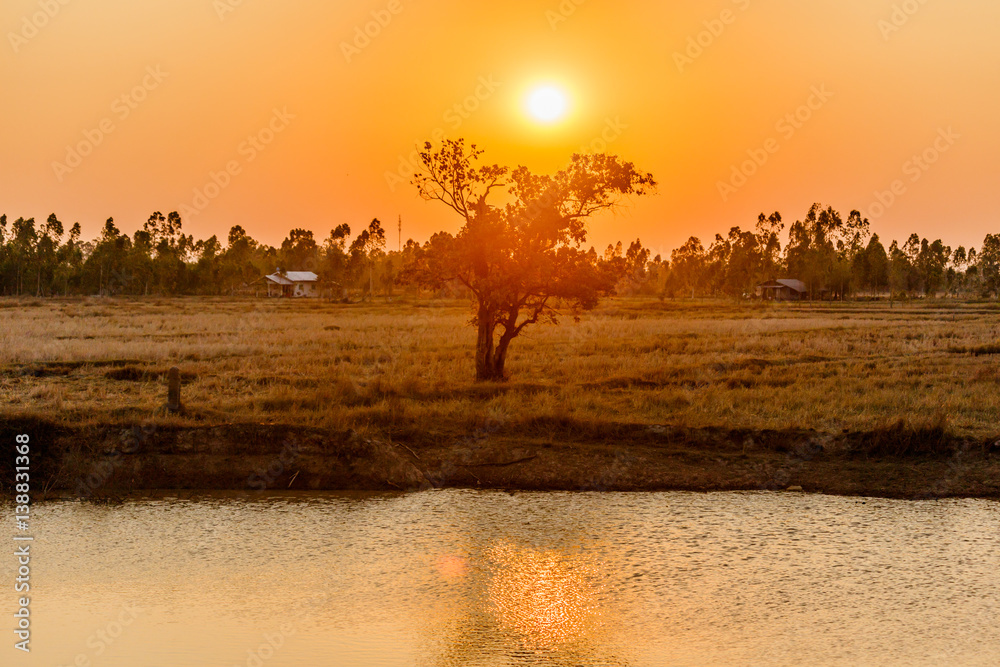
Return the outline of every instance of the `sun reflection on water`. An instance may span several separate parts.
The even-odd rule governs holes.
[[[604,624],[602,602],[606,594],[606,586],[599,562],[591,558],[554,551],[544,551],[504,542],[489,547],[485,554],[492,575],[488,585],[489,608],[502,632],[519,635],[526,644],[539,648],[552,647],[587,638],[599,632]]]

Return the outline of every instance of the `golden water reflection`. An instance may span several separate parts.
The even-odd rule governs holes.
[[[575,546],[529,544],[512,537],[494,537],[475,545],[468,553],[448,552],[432,557],[434,603],[423,606],[424,653],[431,657],[428,663],[439,667],[455,667],[469,665],[552,665],[574,667],[586,665],[630,666],[620,594],[613,584],[621,567],[608,554],[580,547],[580,535],[573,533]]]
[[[592,558],[583,556],[570,557],[555,551],[542,551],[505,541],[490,547],[485,553],[492,575],[488,589],[489,607],[500,630],[518,635],[529,645],[539,647],[552,647],[598,634],[603,625],[601,601],[606,594],[606,580],[601,575],[601,563]]]

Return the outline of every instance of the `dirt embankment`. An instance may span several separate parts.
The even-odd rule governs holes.
[[[260,491],[271,490],[409,490],[448,487],[554,490],[662,491],[775,490],[799,487],[808,492],[910,498],[929,498],[958,496],[1000,498],[1000,440],[975,441],[949,435],[945,429],[912,429],[902,425],[867,433],[824,434],[813,431],[742,431],[555,422],[541,422],[515,428],[485,427],[463,438],[415,432],[398,433],[391,437],[365,437],[353,431],[330,432],[285,425],[231,424],[201,427],[110,426],[75,428],[30,420],[9,420],[1,423],[0,491],[9,496],[14,475],[14,434],[30,434],[32,491],[50,496],[113,499],[148,490],[184,489]]]

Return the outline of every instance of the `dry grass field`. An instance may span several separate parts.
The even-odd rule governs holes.
[[[395,435],[417,431],[451,437],[493,424],[518,431],[553,422],[589,430],[618,424],[663,425],[673,428],[814,429],[824,432],[871,431],[903,420],[914,427],[946,425],[953,434],[978,438],[1000,435],[1000,309],[994,304],[919,303],[889,308],[888,304],[746,304],[614,298],[576,322],[567,316],[559,326],[535,326],[512,345],[509,382],[498,386],[473,382],[472,348],[474,337],[466,302],[398,301],[351,305],[301,300],[231,300],[191,298],[152,300],[7,300],[0,304],[0,417],[34,417],[65,424],[129,424],[152,418],[165,399],[164,371],[176,364],[183,373],[185,415],[156,418],[178,426],[212,423],[284,424]]]
[[[508,383],[475,383],[468,303],[423,299],[349,305],[310,300],[237,300],[190,298],[134,300],[0,300],[0,438],[13,443],[13,433],[31,432],[45,490],[70,489],[83,498],[159,489],[252,489],[262,486],[285,489],[407,489],[447,486],[536,489],[698,490],[802,488],[833,493],[907,497],[1000,496],[1000,309],[997,305],[920,302],[891,308],[886,304],[753,304],[614,298],[576,321],[532,328],[512,345]],[[178,415],[165,412],[167,370],[176,364],[182,372],[184,411]]]

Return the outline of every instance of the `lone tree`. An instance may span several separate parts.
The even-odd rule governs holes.
[[[483,151],[460,140],[446,140],[436,152],[428,141],[420,153],[423,169],[413,181],[423,199],[441,201],[463,218],[464,224],[456,235],[440,231],[412,254],[407,273],[413,281],[434,287],[455,279],[470,289],[475,303],[472,323],[477,329],[475,362],[477,381],[502,381],[509,345],[527,326],[542,321],[557,323],[556,301],[568,303],[574,314],[595,307],[599,297],[611,293],[618,276],[600,261],[592,248],[584,252],[587,218],[598,211],[614,208],[624,196],[648,194],[656,185],[652,175],[639,172],[632,164],[610,155],[573,155],[568,167],[554,175],[535,175],[522,166],[512,171],[499,165],[476,166]],[[503,201],[490,203],[491,194]]]

